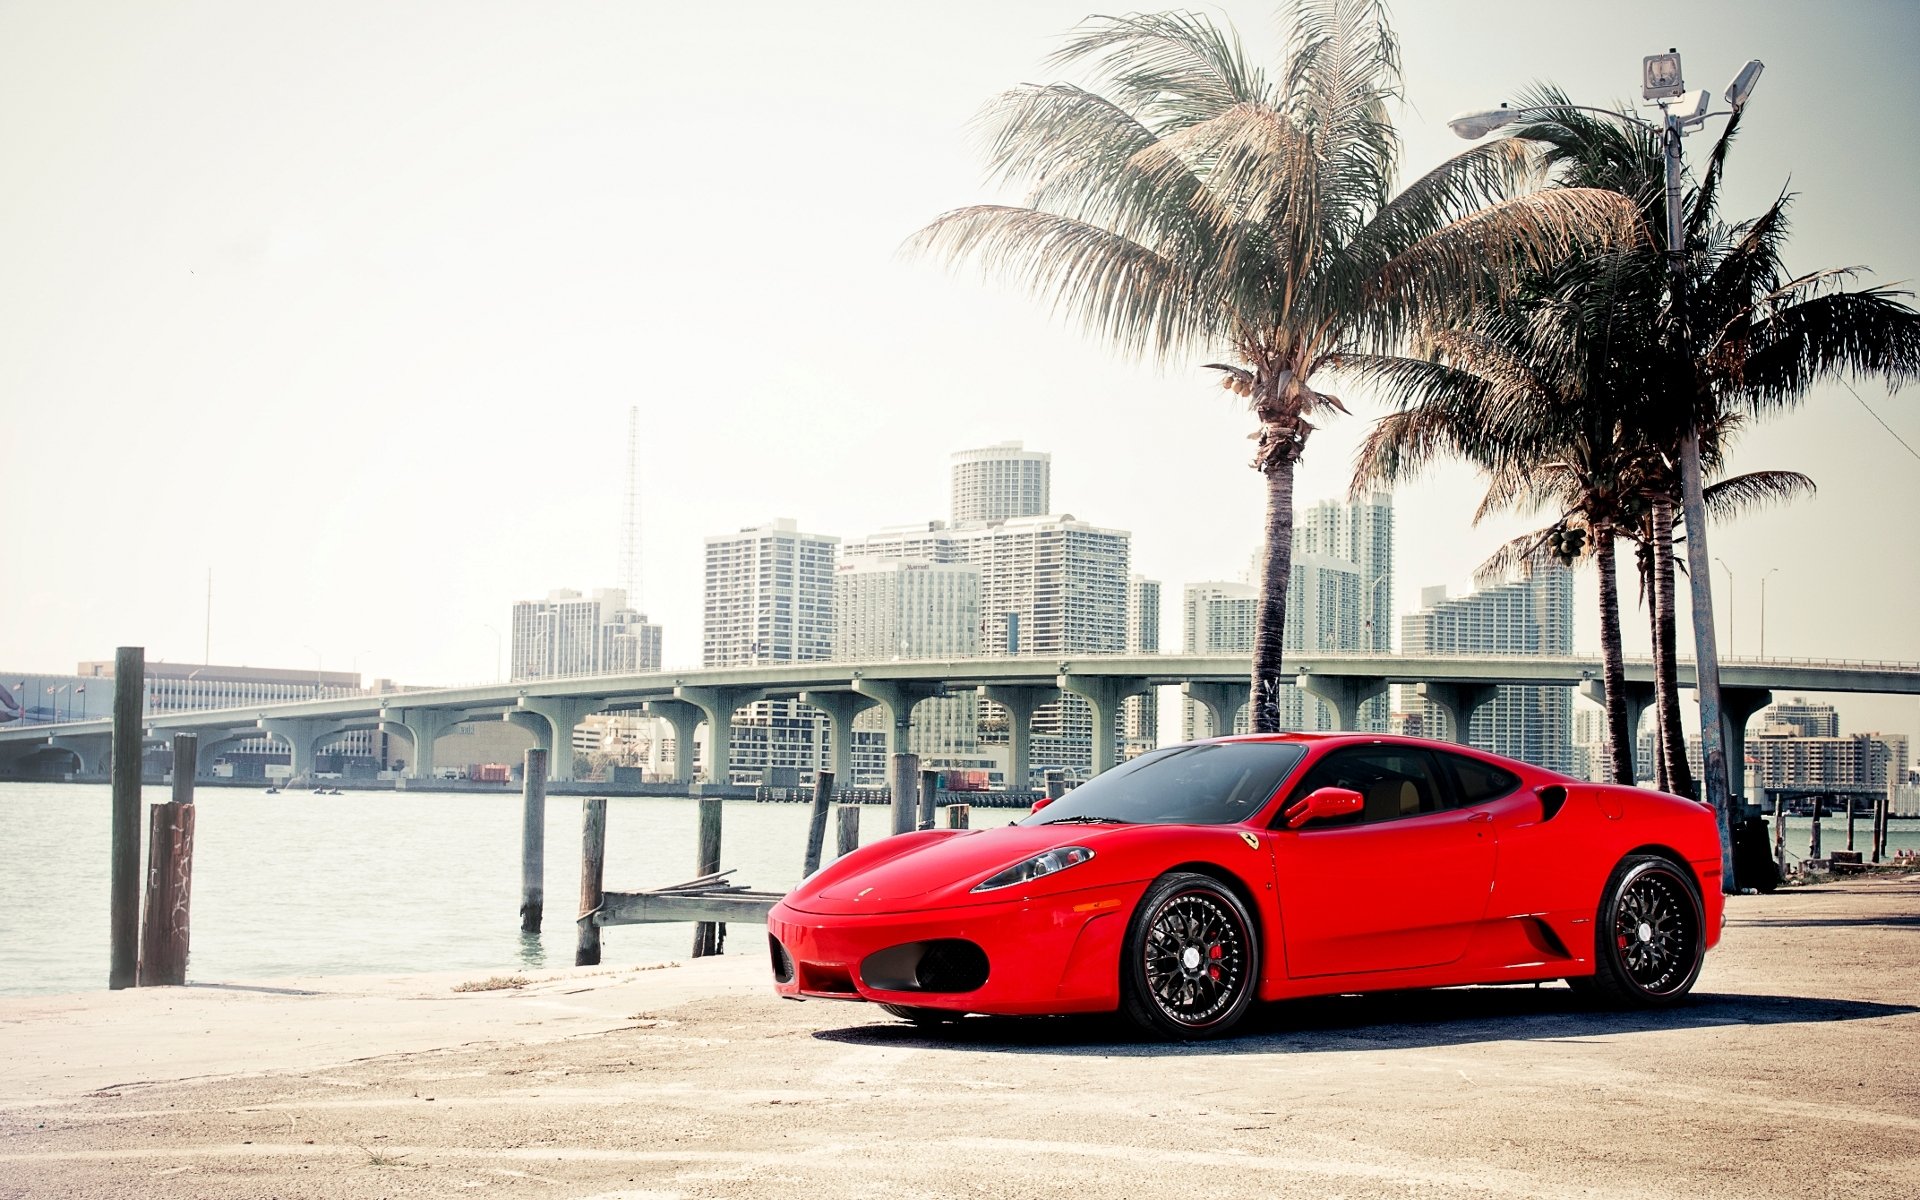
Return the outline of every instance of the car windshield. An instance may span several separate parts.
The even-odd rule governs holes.
[[[1182,745],[1151,752],[1105,772],[1020,822],[1025,825],[1111,820],[1117,823],[1168,824],[1230,824],[1250,819],[1266,803],[1305,754],[1305,747],[1292,742],[1232,742]]]

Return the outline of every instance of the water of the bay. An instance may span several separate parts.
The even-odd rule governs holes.
[[[521,801],[517,794],[367,792],[330,796],[205,787],[197,796],[190,981],[207,982],[324,975],[466,970],[489,974],[572,965],[579,879],[580,801],[572,797],[550,797],[545,830],[545,932],[523,938],[519,931]],[[5,783],[0,795],[0,994],[69,992],[104,987],[108,968],[109,789],[103,785]],[[608,801],[606,887],[633,891],[678,882],[694,875],[697,805],[682,798],[615,798]],[[786,890],[800,879],[809,804],[725,803],[722,867],[738,868],[733,880],[759,889]],[[685,958],[691,945],[691,925],[609,927],[604,933],[604,963],[615,965]],[[762,925],[734,925],[727,953],[765,954]],[[862,843],[887,835],[891,817],[885,806],[862,807]],[[1920,828],[1901,820],[1890,831],[1890,849],[1920,849]],[[1795,859],[1807,853],[1809,821],[1791,819],[1786,846]],[[1844,818],[1823,821],[1824,849],[1845,847]],[[974,825],[1005,822],[1015,812],[976,809]],[[167,800],[167,788],[149,787],[146,801]],[[1861,817],[1855,845],[1866,846],[1868,822]]]

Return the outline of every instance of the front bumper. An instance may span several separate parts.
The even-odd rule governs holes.
[[[1118,959],[1128,918],[1146,885],[1128,883],[1050,895],[915,912],[844,915],[804,912],[781,901],[767,918],[778,994],[789,997],[861,1000],[943,1010],[1008,1015],[1030,1015],[1114,1010],[1119,1004]],[[877,986],[867,977],[869,958],[908,943],[950,940],[976,945],[986,959],[985,982],[965,992]]]

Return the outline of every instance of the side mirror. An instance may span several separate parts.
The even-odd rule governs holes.
[[[1347,788],[1327,787],[1319,789],[1296,801],[1284,811],[1285,824],[1288,829],[1296,829],[1311,821],[1328,819],[1360,812],[1364,809],[1364,797],[1358,792]]]
[[[1030,809],[1030,813],[1037,813],[1053,802],[1052,797],[1042,796],[1034,801]]]

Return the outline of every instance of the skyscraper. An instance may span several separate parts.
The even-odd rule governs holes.
[[[1126,651],[1130,654],[1156,654],[1160,651],[1161,583],[1138,575],[1130,575],[1127,584]],[[1141,696],[1129,698],[1122,707],[1123,753],[1128,757],[1156,746],[1159,740],[1159,689],[1154,689]]]
[[[1402,652],[1407,654],[1468,653],[1567,655],[1572,653],[1573,572],[1554,563],[1528,571],[1522,578],[1455,599],[1446,599],[1444,587],[1423,590],[1423,610],[1402,618]],[[1576,766],[1571,743],[1571,688],[1501,686],[1494,700],[1472,717],[1468,739],[1471,745],[1558,771],[1570,771]],[[1399,689],[1400,710],[1419,715],[1421,729],[1429,736],[1453,736],[1442,713],[1409,687]]]
[[[833,658],[842,662],[924,658],[968,658],[979,654],[980,570],[970,564],[939,563],[907,558],[846,557],[837,564],[834,577],[835,640]],[[921,756],[927,770],[974,766],[978,751],[978,695],[969,689],[954,695],[921,701],[913,710],[908,749]],[[884,719],[878,710],[869,710],[855,718],[855,735],[871,732],[877,742],[885,742]]]
[[[1258,613],[1258,588],[1248,583],[1224,581],[1189,583],[1183,590],[1182,619],[1182,652],[1188,655],[1209,655],[1250,653],[1254,644],[1254,631]],[[1245,709],[1236,717],[1234,730],[1213,730],[1199,706],[1190,700],[1182,700],[1181,735],[1185,740],[1247,730],[1249,720]]]
[[[834,649],[833,579],[837,538],[801,532],[791,519],[777,519],[766,524],[706,538],[702,664],[711,667],[829,659]],[[825,765],[826,723],[824,715],[794,700],[762,701],[734,714],[731,764],[708,764],[710,777],[724,782],[734,772],[751,772],[768,781],[787,771],[809,773]]]
[[[644,615],[627,607],[627,593],[622,589],[599,589],[586,596],[573,589],[555,589],[545,599],[515,603],[511,619],[511,679],[518,680],[585,674],[637,673],[659,670],[661,663],[662,627],[648,623]]]
[[[951,460],[951,519],[954,525],[1044,515],[1050,513],[1050,453],[1024,451],[1022,442],[1013,441],[955,453]]]

